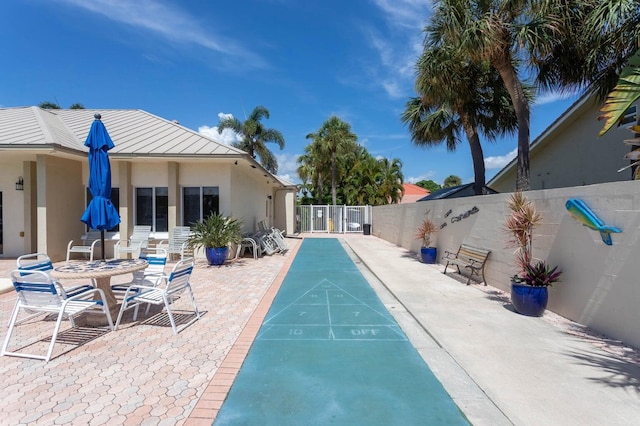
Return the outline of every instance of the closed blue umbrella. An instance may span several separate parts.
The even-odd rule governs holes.
[[[101,120],[100,114],[96,114],[84,145],[89,147],[89,189],[93,197],[81,219],[89,228],[101,231],[102,256],[105,260],[104,241],[104,231],[112,228],[120,223],[120,215],[111,201],[111,170],[107,151],[115,146]]]

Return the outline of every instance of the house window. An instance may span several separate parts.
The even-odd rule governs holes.
[[[168,187],[142,187],[135,189],[135,225],[142,225],[151,226],[153,232],[168,232]]]
[[[621,123],[621,125],[623,125],[631,123],[636,123],[636,116],[637,108],[635,104],[634,106],[632,106],[626,111]]]
[[[194,223],[215,213],[219,212],[219,187],[183,187],[183,226],[190,226]]]
[[[111,188],[111,201],[117,211],[119,212],[119,188]],[[91,201],[93,197],[88,187],[86,189],[86,208]],[[106,231],[119,232],[119,225],[117,225],[113,228]],[[91,230],[87,226],[87,231]]]

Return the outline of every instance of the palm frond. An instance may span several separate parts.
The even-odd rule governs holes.
[[[601,109],[602,114],[599,119],[604,119],[605,123],[599,134],[600,137],[610,130],[614,125],[618,124],[627,111],[640,97],[640,49],[630,59],[628,65],[623,69],[618,82],[614,89],[608,96],[603,107]]]

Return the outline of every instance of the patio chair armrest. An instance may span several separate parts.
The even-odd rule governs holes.
[[[71,248],[73,244],[73,241],[75,240],[70,240],[67,247],[67,251],[69,251]]]
[[[82,292],[77,294],[73,296],[68,297],[64,300],[63,305],[66,305],[69,301],[78,300],[89,300],[85,297],[89,294],[96,293],[96,292],[100,295],[100,300],[103,304],[106,303],[106,298],[103,290],[98,288],[94,288]]]
[[[93,250],[98,243],[99,245],[101,241],[98,239],[94,240],[91,244],[91,247],[90,245],[92,252]]]
[[[169,246],[169,241],[167,240],[161,240],[156,243],[156,248],[164,248]]]

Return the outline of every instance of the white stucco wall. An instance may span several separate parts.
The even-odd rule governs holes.
[[[640,253],[640,184],[632,181],[557,189],[526,192],[527,197],[535,202],[543,217],[543,225],[535,230],[533,255],[563,269],[562,281],[550,288],[549,310],[640,348],[640,289],[635,261]],[[515,273],[513,249],[505,248],[506,235],[502,227],[506,216],[505,203],[510,193],[484,196],[373,207],[373,234],[415,252],[419,251],[419,242],[414,236],[426,209],[431,209],[432,217],[438,224],[447,223],[435,236],[439,259],[445,250],[455,251],[462,242],[491,249],[485,273],[487,283],[508,292],[510,288],[510,277]],[[616,226],[624,231],[613,235],[613,246],[606,246],[598,233],[583,226],[568,213],[564,204],[568,198],[581,198],[606,225]],[[479,212],[463,217],[473,207],[477,207]]]
[[[249,166],[238,165],[231,168],[231,184],[235,191],[230,194],[231,198],[231,208],[230,213],[237,218],[242,219],[245,232],[251,233],[257,230],[257,225],[258,221],[267,219],[268,196],[272,194],[272,189],[263,176]]]

